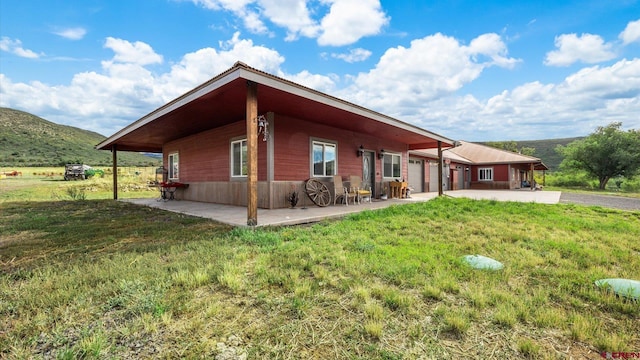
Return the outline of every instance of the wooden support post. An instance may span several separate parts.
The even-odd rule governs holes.
[[[258,104],[257,95],[257,84],[251,81],[247,81],[246,116],[247,146],[248,173],[247,180],[247,226],[257,226],[257,182],[258,172],[257,165],[258,150],[257,142],[258,138],[257,129]]]
[[[535,190],[536,185],[535,187],[534,170],[534,165],[532,162],[530,165],[530,172],[531,176],[530,180],[531,188],[532,191]]]
[[[275,125],[274,123],[275,117],[273,112],[268,112],[266,117],[267,117],[269,132],[268,130],[267,145],[267,151],[266,155],[267,159],[267,177],[268,199],[268,203],[269,209],[274,209],[276,205],[275,202],[276,200],[274,196],[274,170],[275,164],[274,147],[274,143]]]
[[[118,183],[117,179],[118,175],[117,170],[118,167],[117,162],[117,146],[114,144],[112,147],[112,161],[113,165],[112,169],[113,177],[113,199],[116,200],[118,199]]]
[[[441,196],[443,195],[443,160],[444,162],[442,151],[442,143],[443,142],[439,141],[437,142],[438,148],[438,179],[438,195]]]

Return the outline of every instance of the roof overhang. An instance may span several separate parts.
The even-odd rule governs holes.
[[[174,100],[148,114],[96,145],[96,149],[111,150],[114,146],[119,151],[162,152],[163,145],[174,140],[239,121],[245,120],[246,106],[247,82],[257,83],[258,95],[258,114],[264,114],[268,112],[314,122],[341,129],[370,135],[378,138],[398,141],[407,144],[409,149],[423,149],[437,147],[439,141],[443,147],[453,146],[453,140],[382,114],[252,68],[239,62],[230,69]]]
[[[540,161],[500,161],[498,162],[474,162],[473,165],[481,166],[498,165],[515,165],[519,164],[521,165],[525,165],[529,167],[533,165],[535,171],[536,170],[548,170],[548,168],[545,164]]]

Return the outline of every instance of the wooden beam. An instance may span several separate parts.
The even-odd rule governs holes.
[[[532,192],[533,191],[535,190],[535,186],[534,171],[534,163],[531,163],[530,165],[531,177],[529,181]]]
[[[116,200],[118,199],[118,183],[117,179],[118,175],[117,168],[118,168],[117,163],[117,147],[114,143],[114,145],[112,145],[112,161],[113,165],[112,169],[113,177],[113,199]]]
[[[251,81],[247,81],[246,114],[247,144],[248,175],[247,180],[247,226],[257,226],[257,203],[258,201],[257,186],[258,168],[257,170],[258,147],[257,140],[258,140],[257,129],[258,104],[257,99],[257,83]]]
[[[274,188],[274,174],[275,168],[274,143],[275,125],[274,123],[275,117],[273,112],[268,112],[266,117],[267,117],[268,124],[267,151],[266,155],[267,159],[267,177],[268,199],[269,209],[274,209],[276,205],[275,203]]]
[[[438,195],[441,196],[443,195],[443,160],[444,162],[442,151],[442,143],[443,142],[439,141],[437,142],[437,146],[438,152],[437,150],[438,158]]]

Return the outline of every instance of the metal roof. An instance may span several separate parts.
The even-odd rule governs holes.
[[[283,115],[315,122],[342,129],[366,134],[383,139],[388,139],[408,144],[409,149],[421,149],[437,147],[437,142],[441,141],[443,146],[453,146],[453,140],[385,115],[250,67],[238,61],[233,67],[174,100],[149,113],[98,144],[97,149],[109,150],[115,145],[117,150],[132,151],[161,152],[163,144],[179,138],[225,125],[245,119],[247,82],[250,81],[258,84],[258,113],[274,112],[276,116]]]
[[[443,157],[450,160],[461,163],[478,165],[493,164],[512,164],[516,163],[527,164],[534,164],[536,170],[549,170],[539,158],[520,154],[513,152],[499,149],[488,146],[470,142],[462,141],[458,141],[456,146],[443,151]],[[412,151],[411,154],[422,155],[429,157],[437,158],[437,151],[433,149],[423,149],[425,150]]]

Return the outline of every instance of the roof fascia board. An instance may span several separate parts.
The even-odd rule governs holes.
[[[473,161],[470,160],[459,155],[455,155],[457,156],[457,158],[453,158],[446,155],[446,150],[443,150],[443,157],[444,159],[448,159],[452,162],[469,165],[474,165]],[[410,150],[409,153],[410,156],[418,156],[437,160],[438,158],[437,154],[430,153],[417,150]]]
[[[516,164],[529,164],[533,163],[534,164],[541,163],[541,161],[539,160],[533,160],[529,161],[504,161],[484,162],[476,162],[473,164],[482,165],[490,165],[492,164],[497,165]]]

